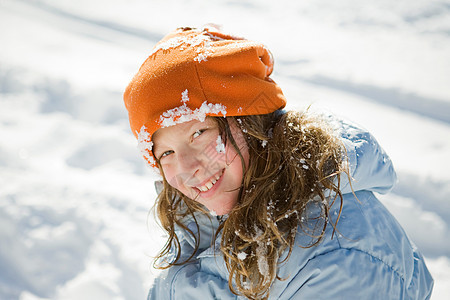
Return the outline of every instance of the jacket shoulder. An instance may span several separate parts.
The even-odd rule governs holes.
[[[335,135],[340,139],[345,149],[343,160],[347,166],[349,171],[350,179],[344,174],[341,175],[341,189],[342,193],[348,193],[360,190],[368,190],[380,193],[386,193],[390,191],[396,183],[397,179],[392,161],[373,135],[366,129],[350,121],[329,114],[326,119],[333,130]]]
[[[333,237],[333,226],[327,226],[325,237],[318,246],[307,248],[302,248],[309,240],[307,236],[299,231],[296,238],[296,245],[289,259],[280,268],[280,278],[286,278],[286,282],[276,281],[274,285],[274,299],[290,299],[290,297],[310,298],[314,295],[323,295],[323,299],[427,299],[431,292],[433,285],[433,280],[427,269],[423,258],[395,219],[370,191],[359,191],[354,194],[345,194],[343,209]],[[335,221],[338,215],[339,203],[330,209],[330,222]],[[380,291],[389,291],[388,295],[382,295]]]

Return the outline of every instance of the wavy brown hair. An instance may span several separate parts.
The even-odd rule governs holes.
[[[331,224],[334,233],[340,214],[333,221],[329,215],[330,207],[338,200],[342,211],[342,195],[339,189],[341,172],[347,172],[342,162],[345,150],[322,118],[306,113],[277,111],[272,114],[237,117],[215,118],[224,141],[235,147],[241,159],[244,170],[244,174],[237,204],[221,224],[216,234],[222,234],[220,249],[223,255],[230,275],[228,280],[230,289],[233,293],[243,295],[250,299],[268,298],[270,285],[277,279],[284,280],[277,276],[277,266],[288,259],[292,252],[296,236],[299,232],[310,237],[310,242],[301,247],[311,247],[317,245],[323,239],[326,227]],[[168,241],[157,257],[159,262],[165,262],[154,266],[164,268],[185,263],[193,257],[199,246],[199,238],[183,224],[182,219],[190,215],[195,219],[195,212],[207,213],[203,207],[195,201],[188,198],[172,187],[164,180],[164,187],[156,202],[157,214],[162,226],[168,234]],[[197,245],[189,258],[180,258],[180,242],[175,232],[177,225],[193,236]],[[241,128],[248,146],[250,158],[247,169],[230,129],[229,122],[235,122]],[[169,261],[165,259],[172,250],[177,255]],[[319,213],[313,215],[305,213],[312,207]]]

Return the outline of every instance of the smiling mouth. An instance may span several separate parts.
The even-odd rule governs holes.
[[[201,186],[196,186],[195,188],[199,190],[201,192],[206,192],[210,190],[222,176],[224,172],[224,170],[223,168],[220,172],[210,178],[206,183]]]

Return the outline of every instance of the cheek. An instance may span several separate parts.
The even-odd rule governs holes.
[[[228,169],[230,174],[231,172],[233,179],[234,185],[239,186],[242,182],[242,180],[244,172],[241,158],[236,150],[231,144],[228,150],[227,148],[227,153]],[[247,170],[248,166],[249,157],[247,149],[241,147],[240,151],[244,161],[245,167]]]
[[[227,161],[230,165],[230,163],[242,165],[241,161],[241,157],[239,156],[238,152],[231,143],[227,143],[226,152]],[[248,169],[249,157],[248,147],[243,137],[242,136],[238,136],[236,142],[241,154],[245,165]],[[242,169],[241,167],[241,171],[242,173]]]
[[[169,167],[162,167],[162,168],[164,175],[165,178],[169,184],[173,187],[177,189],[179,189],[179,180],[176,175],[176,173],[174,169]]]
[[[175,169],[169,168],[163,168],[164,176],[167,181],[169,185],[176,189],[185,195],[191,198],[192,198],[192,191],[188,188],[186,187],[185,183],[187,179],[188,178],[189,178],[188,174],[179,173],[174,170]]]

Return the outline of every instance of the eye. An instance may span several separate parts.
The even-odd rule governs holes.
[[[196,138],[199,136],[205,131],[207,130],[205,129],[201,129],[196,131],[195,132],[192,136],[194,140]]]
[[[164,152],[160,155],[159,159],[163,159],[162,158],[167,156],[173,153],[173,151],[171,150],[169,150]]]

